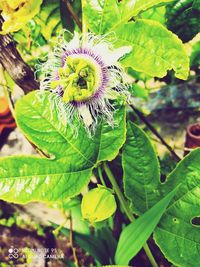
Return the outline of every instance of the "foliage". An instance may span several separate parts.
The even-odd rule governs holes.
[[[123,45],[132,45],[132,52],[126,58],[122,60],[123,65],[127,67],[131,67],[137,71],[141,71],[151,76],[162,77],[166,75],[166,71],[172,69],[175,71],[175,76],[181,79],[187,79],[189,64],[184,47],[179,39],[165,28],[159,23],[154,21],[148,20],[137,20],[136,22],[132,22],[123,25],[118,28],[116,32],[119,40],[116,44]],[[146,33],[141,37],[141,32]],[[130,34],[134,31],[134,35]],[[143,63],[141,65],[141,58]],[[172,49],[167,49],[170,47]]]
[[[136,1],[126,0],[122,3],[115,0],[108,0],[110,1],[103,0],[102,2],[91,0],[87,1],[83,0],[83,11],[87,20],[89,27],[93,32],[98,33],[103,33],[114,30],[128,21],[133,17],[138,15],[141,12],[158,4],[166,2],[171,2],[168,0],[161,0],[146,1],[142,0]],[[112,16],[114,12],[115,16]]]
[[[174,196],[176,192],[177,188],[173,189],[168,195],[157,203],[150,209],[137,219],[130,224],[122,231],[118,244],[115,256],[116,263],[120,264],[121,263],[128,263],[140,250],[147,239],[148,239],[158,222],[165,211],[169,203]]]
[[[153,151],[146,136],[139,128],[132,124],[130,125],[128,135],[127,142],[124,147],[123,158],[125,192],[127,193],[130,199],[130,192],[133,192],[131,200],[133,201],[133,206],[137,211],[142,213],[148,208],[147,204],[152,206],[152,203],[160,203],[157,201],[178,186],[179,186],[174,199],[166,210],[157,228],[156,228],[154,237],[157,243],[168,259],[177,265],[186,266],[194,264],[195,260],[195,256],[197,252],[193,254],[192,251],[199,247],[199,240],[197,236],[198,228],[192,224],[192,219],[197,216],[199,216],[199,171],[198,165],[200,153],[200,149],[195,150],[179,163],[177,167],[169,174],[165,183],[161,184],[158,178],[153,170],[154,164],[157,170],[158,169],[156,160],[153,164],[152,160],[154,157],[150,156]],[[174,241],[179,249],[175,252],[173,247]],[[130,164],[131,160],[130,156],[137,160],[132,165]],[[190,258],[185,251],[187,250],[191,254]],[[152,171],[147,171],[150,165],[152,167]],[[138,147],[135,146],[135,141],[139,143]],[[138,194],[138,192],[146,192],[143,197],[142,193]],[[188,241],[191,245],[186,245]],[[137,159],[142,161],[138,163]],[[142,170],[139,169],[143,166]],[[192,249],[189,251],[189,247]],[[180,255],[182,256],[180,260]]]
[[[121,146],[123,145],[125,136],[125,110],[123,107],[116,111],[115,115],[119,125],[118,128],[113,129],[107,125],[104,126],[103,121],[98,127],[92,143],[84,128],[80,126],[79,133],[79,138],[74,137],[74,132],[68,128],[60,119],[58,110],[52,107],[54,101],[50,102],[49,94],[47,91],[40,99],[40,95],[36,90],[20,100],[16,106],[16,118],[18,125],[26,137],[35,145],[47,155],[49,155],[49,159],[35,157],[19,156],[1,159],[0,169],[1,175],[0,188],[1,186],[1,199],[7,200],[18,203],[24,203],[37,200],[44,201],[55,201],[74,196],[79,193],[84,186],[88,183],[92,173],[92,169],[100,162],[104,160],[111,160],[115,158]]]
[[[33,0],[28,0],[24,2],[23,0],[13,1],[7,0],[5,0],[0,2],[0,10],[2,10],[2,14],[5,20],[5,21],[2,26],[2,30],[1,32],[2,34],[6,34],[10,32],[14,32],[19,30],[20,29],[30,20],[39,12],[41,3],[42,3],[42,0],[35,1]]]
[[[200,64],[200,41],[196,43],[195,43],[192,48],[192,52],[190,58],[190,65],[193,67],[198,67]]]
[[[198,250],[200,245],[198,235],[199,229],[192,223],[192,219],[199,216],[200,197],[199,192],[199,183],[200,171],[198,165],[200,157],[200,149],[197,149],[188,155],[185,159],[181,161],[168,177],[166,183],[162,186],[160,188],[164,193],[169,192],[178,185],[181,185],[173,201],[168,207],[157,228],[154,236],[156,241],[168,259],[175,264],[182,266],[194,265],[196,260],[196,255],[198,255]],[[174,250],[172,244],[177,243],[177,250]]]
[[[185,42],[187,42],[191,40],[200,30],[199,20],[200,12],[200,4],[199,0],[176,0],[171,3],[167,8],[166,16],[168,28],[175,33]]]
[[[97,266],[125,266],[143,247],[155,267],[146,242],[152,236],[167,260],[180,267],[194,266],[200,250],[199,228],[193,222],[199,217],[200,199],[199,191],[200,173],[199,163],[200,159],[200,149],[196,149],[180,161],[172,172],[166,171],[166,181],[161,183],[160,165],[155,147],[145,130],[135,123],[135,114],[140,114],[135,108],[137,100],[145,102],[150,110],[164,110],[165,105],[179,105],[179,96],[183,97],[186,89],[194,93],[194,85],[182,80],[195,79],[198,72],[200,50],[198,41],[193,45],[190,60],[184,43],[192,39],[199,31],[197,20],[199,13],[198,1],[140,0],[106,0],[58,1],[54,0],[35,3],[32,11],[25,8],[19,0],[12,9],[12,13],[17,17],[16,21],[12,19],[12,28],[6,27],[7,20],[3,25],[3,30],[11,33],[24,60],[33,68],[38,61],[46,62],[48,53],[51,65],[43,69],[37,66],[36,77],[44,84],[51,81],[48,90],[43,90],[41,86],[18,100],[14,108],[17,125],[29,142],[36,148],[40,156],[19,155],[0,159],[0,199],[10,202],[22,204],[33,201],[51,202],[71,212],[72,220],[79,220],[79,225],[73,233],[74,242],[94,257]],[[157,94],[152,103],[151,93],[147,85],[148,80],[155,82],[162,79],[166,84]],[[78,97],[90,84],[90,97],[83,96],[79,102],[72,98],[64,101],[63,96],[75,87]],[[52,223],[57,235],[59,231],[67,236],[71,235],[71,230]],[[102,93],[105,97],[104,116],[98,113]],[[66,115],[67,110],[78,110],[71,122]],[[1,8],[6,15],[8,6],[0,4]],[[52,49],[57,58],[52,60]],[[189,73],[189,62],[194,74]],[[96,128],[92,127],[91,120],[95,121]],[[104,55],[109,63],[104,64]],[[196,109],[199,102],[193,101]],[[56,85],[53,89],[51,77]],[[98,180],[96,185],[90,181]],[[31,6],[33,1],[26,0]],[[18,8],[22,15],[18,16]],[[63,57],[59,58],[61,50]],[[176,164],[170,164],[169,169]],[[60,41],[62,36],[64,45]],[[136,112],[131,112],[130,107]],[[134,214],[138,217],[135,221]]]
[[[128,128],[126,142],[123,148],[122,159],[123,168],[124,172],[124,190],[127,197],[132,201],[134,210],[137,213],[142,213],[149,209],[155,202],[155,198],[159,199],[159,192],[153,191],[159,182],[160,177],[160,173],[158,160],[154,150],[147,136],[139,127],[132,123],[129,123]],[[151,193],[154,192],[154,194]]]
[[[114,254],[116,247],[117,244],[115,239],[112,234],[111,230],[108,228],[101,228],[94,233],[94,235],[90,235],[82,234],[74,232],[74,242],[81,247],[96,259],[99,263],[104,264],[111,261],[114,262]],[[62,228],[61,231],[65,236],[69,236],[70,232],[67,228]],[[53,223],[52,222],[53,227],[57,227],[59,226]]]

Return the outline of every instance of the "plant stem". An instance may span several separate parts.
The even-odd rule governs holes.
[[[116,181],[114,176],[111,171],[108,165],[104,162],[103,165],[105,171],[111,183],[116,194],[117,195],[120,202],[127,216],[131,222],[134,220],[134,217],[132,213],[128,207],[128,206],[124,197]]]
[[[135,219],[130,209],[129,208],[127,203],[124,197],[118,184],[117,183],[115,178],[111,170],[106,162],[105,163],[104,161],[103,166],[108,178],[110,181],[117,196],[127,216],[132,223]],[[145,243],[143,247],[143,248],[145,251],[147,256],[153,267],[158,267],[158,266],[151,252],[150,248],[149,248],[147,243]]]
[[[73,240],[73,224],[72,220],[71,211],[70,212],[69,218],[70,222],[70,233],[69,237],[72,251],[74,260],[76,266],[79,267],[78,259],[76,253],[76,248],[74,247]]]
[[[158,267],[158,266],[152,253],[147,243],[146,242],[143,246],[143,248],[147,256],[153,267]]]
[[[174,158],[175,160],[180,161],[181,159],[172,148],[163,138],[153,126],[143,114],[132,105],[130,103],[129,105],[132,109],[135,112],[142,122],[146,124],[147,126],[151,131],[161,142],[168,150]]]
[[[82,27],[83,39],[84,43],[86,41],[86,37],[88,32],[87,22],[85,17],[83,13],[82,18]]]
[[[63,0],[66,5],[66,6],[72,17],[78,26],[81,31],[82,29],[82,24],[78,16],[75,12],[69,0]]]
[[[84,13],[84,1],[82,0],[82,28],[83,40],[83,44],[87,41],[87,37],[88,29],[87,20]]]
[[[101,168],[99,165],[97,169],[98,171],[98,175],[100,180],[102,184],[102,185],[106,187],[105,181],[104,181]]]

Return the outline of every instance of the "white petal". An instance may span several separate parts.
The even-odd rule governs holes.
[[[93,124],[93,120],[90,112],[88,107],[85,105],[83,105],[79,107],[78,110],[79,113],[82,118],[85,125],[87,127],[91,126]]]
[[[107,66],[116,65],[117,61],[123,56],[131,52],[132,48],[131,46],[126,46],[110,50],[109,45],[105,43],[100,43],[92,47],[93,51],[100,55],[103,60]]]
[[[132,49],[132,47],[130,46],[123,46],[125,47],[121,47],[113,50],[110,54],[109,61],[110,61],[110,65],[113,65],[115,63],[122,57],[126,54],[130,53]]]
[[[76,49],[80,47],[79,34],[76,32],[74,32],[74,36],[72,40],[67,44],[67,49],[71,50],[72,49]]]
[[[109,55],[110,53],[109,45],[106,43],[99,43],[93,46],[90,45],[90,46],[96,54],[100,55],[102,58],[104,62],[105,60]]]

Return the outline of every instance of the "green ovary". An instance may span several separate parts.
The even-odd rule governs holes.
[[[97,63],[93,62],[93,59],[85,58],[77,56],[68,56],[65,63],[64,67],[58,69],[58,73],[59,79],[50,82],[51,88],[54,89],[58,86],[62,86],[64,92],[63,97],[63,101],[66,103],[73,101],[82,102],[80,101],[85,101],[91,98],[94,94],[98,88],[99,81],[98,77],[99,69]]]

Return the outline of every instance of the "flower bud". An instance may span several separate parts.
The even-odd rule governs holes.
[[[88,220],[92,223],[99,222],[104,220],[112,216],[116,209],[116,204],[115,199],[113,195],[110,190],[102,186],[98,186],[100,187],[91,190],[84,196],[83,197],[81,205],[82,214],[83,218]]]

